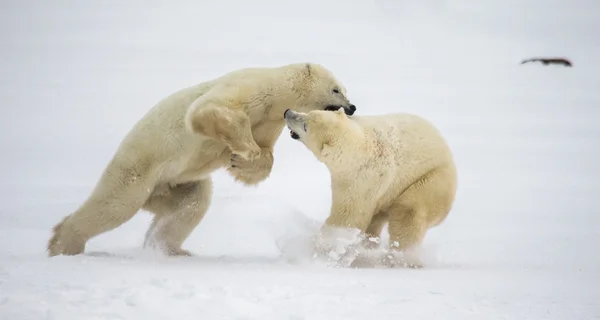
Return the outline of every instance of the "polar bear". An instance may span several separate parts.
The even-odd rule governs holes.
[[[313,111],[302,113],[289,109],[284,112],[285,121],[294,138],[302,142],[318,160],[326,165],[331,175],[332,201],[331,211],[322,229],[337,228],[332,234],[336,234],[340,228],[358,231],[368,239],[377,240],[387,222],[390,239],[390,251],[406,258],[398,264],[410,267],[423,267],[416,251],[428,230],[445,220],[453,204],[457,186],[457,173],[450,148],[437,129],[429,122],[418,116],[409,114],[393,114],[374,116],[349,117],[342,112],[331,112]]]
[[[273,148],[285,125],[283,114],[287,108],[300,111],[321,110],[334,111],[340,109],[351,116],[357,108],[348,101],[344,87],[325,66],[311,63],[296,63],[272,68],[248,68],[232,71],[218,78],[183,89],[158,102],[131,130],[124,138],[89,197],[75,212],[65,218],[53,228],[53,234],[47,245],[49,256],[81,254],[84,250],[86,242],[93,237],[120,226],[142,209],[154,213],[154,219],[145,237],[144,246],[154,245],[169,255],[192,255],[180,246],[202,219],[209,207],[212,195],[211,172],[224,167],[234,179],[246,185],[255,185],[269,177],[273,163]]]

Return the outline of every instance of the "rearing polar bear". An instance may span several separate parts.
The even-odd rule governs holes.
[[[91,194],[83,205],[53,228],[53,235],[48,243],[49,255],[75,255],[83,252],[87,241],[93,237],[117,227],[129,220],[142,208],[154,214],[154,219],[146,235],[145,245],[153,243],[170,255],[191,255],[180,246],[202,219],[209,207],[212,195],[211,173],[224,166],[236,180],[248,185],[254,185],[269,177],[273,163],[273,148],[285,124],[283,116],[287,108],[299,111],[343,109],[350,116],[357,109],[348,100],[344,86],[322,65],[307,63],[300,63],[271,68],[247,68],[234,71],[212,80],[178,91],[161,101],[144,116],[124,138]]]

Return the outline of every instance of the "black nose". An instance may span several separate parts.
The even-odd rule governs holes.
[[[353,115],[356,110],[356,107],[353,105],[351,105],[346,108],[344,108],[344,113],[345,111],[346,115]]]
[[[290,111],[290,109],[286,109],[284,113],[284,118],[288,117],[287,116],[288,111]]]

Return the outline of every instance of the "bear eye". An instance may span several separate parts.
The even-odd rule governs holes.
[[[332,90],[333,93],[338,94],[340,93],[339,89],[336,88]]]
[[[305,123],[304,122],[303,129],[306,133],[307,131],[307,124]]]

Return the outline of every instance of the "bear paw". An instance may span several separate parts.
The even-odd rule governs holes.
[[[383,265],[387,266],[391,268],[403,268],[420,269],[424,267],[424,265],[416,254],[416,253],[408,251],[391,251],[383,257],[382,261]]]
[[[72,227],[67,224],[67,219],[70,217],[67,217],[53,228],[53,235],[49,241],[48,240],[47,250],[50,257],[60,255],[77,255],[84,252],[86,243],[86,239],[77,233]]]
[[[319,260],[324,260],[329,264],[338,267],[347,267],[351,266],[353,262],[359,255],[362,249],[361,244],[364,240],[364,236],[359,229],[353,228],[344,228],[324,226],[318,234],[314,236],[312,240],[313,252],[313,258]]]
[[[151,232],[146,234],[146,238],[143,245],[144,249],[148,249],[153,250],[162,254],[173,257],[181,256],[186,257],[190,257],[194,255],[192,253],[178,246],[166,243],[165,241],[155,238],[155,234]]]
[[[190,257],[194,255],[190,252],[186,250],[179,248],[171,248],[167,250],[167,254],[170,256],[181,256]]]
[[[232,149],[232,155],[236,155],[239,156],[245,160],[249,161],[253,161],[261,157],[261,148],[256,145],[254,146],[243,149]]]
[[[267,179],[270,175],[273,164],[273,153],[267,150],[262,150],[259,157],[251,161],[244,159],[236,154],[232,154],[230,160],[230,166],[227,170],[235,179],[235,180],[243,183],[247,185],[255,185]]]

